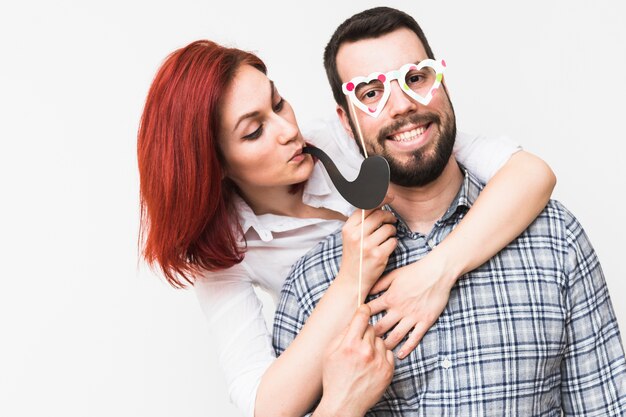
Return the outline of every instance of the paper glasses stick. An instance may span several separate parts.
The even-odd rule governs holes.
[[[361,233],[358,286],[357,307],[361,305],[362,279],[362,268],[364,229],[364,210],[373,209],[380,206],[384,200],[388,189],[390,178],[390,170],[388,162],[382,157],[377,155],[368,157],[354,108],[350,101],[350,106],[357,128],[359,139],[366,157],[361,166],[357,178],[349,182],[341,173],[330,157],[320,149],[309,145],[303,149],[303,153],[311,154],[322,162],[335,187],[345,200],[356,207],[362,209]]]
[[[361,295],[362,291],[362,275],[363,253],[364,227],[365,214],[365,210],[361,208],[361,232],[360,239],[359,262],[358,289],[357,300],[357,310],[362,303]],[[361,143],[363,153],[366,159],[368,155],[362,135],[359,122],[352,101],[348,100],[350,104],[350,111],[351,111],[353,120],[356,126],[359,139]]]

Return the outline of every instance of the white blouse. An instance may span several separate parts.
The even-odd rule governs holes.
[[[217,272],[206,272],[194,285],[202,309],[208,320],[210,331],[219,353],[219,360],[226,377],[231,401],[247,416],[253,417],[257,390],[263,374],[275,358],[271,340],[271,335],[262,313],[262,303],[253,288],[257,287],[269,293],[277,304],[281,288],[293,264],[320,241],[343,225],[343,221],[318,219],[302,219],[270,214],[256,216],[249,206],[239,197],[237,205],[247,245],[244,261],[228,269]],[[520,147],[505,138],[494,139],[458,133],[454,150],[456,158],[485,184],[495,173]],[[338,119],[318,123],[305,133],[305,138],[311,143],[328,153],[349,180],[356,177],[362,158],[353,139],[348,137]],[[335,190],[323,167],[318,162],[304,188],[303,201],[312,207],[325,207],[349,216],[354,209]]]

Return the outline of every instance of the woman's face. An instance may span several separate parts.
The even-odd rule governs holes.
[[[221,104],[221,123],[219,141],[225,161],[226,174],[248,198],[269,188],[286,187],[308,180],[313,168],[313,161],[310,155],[301,153],[305,143],[299,130],[292,108],[279,94],[272,82],[260,71],[250,65],[242,65],[225,94]]]

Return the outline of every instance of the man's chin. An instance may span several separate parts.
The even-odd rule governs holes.
[[[436,163],[436,154],[435,150],[429,150],[419,150],[411,153],[399,154],[392,154],[387,152],[383,155],[388,161],[389,163],[397,168],[399,172],[412,172],[421,168],[419,167],[431,165]]]
[[[436,152],[432,151],[425,154],[421,152],[403,158],[399,158],[395,156],[385,156],[390,165],[390,178],[391,182],[397,185],[406,187],[417,186],[424,186],[435,180],[443,171],[445,163],[437,158]]]

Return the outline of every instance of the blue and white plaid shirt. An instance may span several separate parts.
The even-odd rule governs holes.
[[[558,202],[552,200],[530,227],[519,237],[481,267],[462,277],[452,289],[447,307],[416,349],[405,360],[397,360],[393,381],[380,400],[369,412],[367,416],[561,416],[561,410],[568,416],[620,416],[626,414],[626,366],[618,326],[598,259],[581,226],[572,214]],[[277,354],[281,354],[293,340],[338,272],[342,253],[341,234],[339,230],[320,243],[294,266],[283,288],[274,323],[273,341]],[[427,236],[411,232],[400,218],[397,229],[398,246],[388,263],[386,272],[419,260],[447,236],[463,217],[483,188],[472,175],[465,172],[464,182],[452,205]],[[375,322],[383,316],[378,314],[371,320]]]

